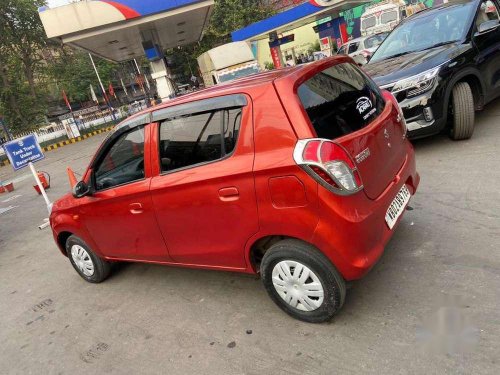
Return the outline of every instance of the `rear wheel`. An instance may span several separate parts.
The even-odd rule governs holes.
[[[340,309],[344,303],[346,291],[345,281],[325,255],[312,246],[297,240],[284,240],[275,244],[265,253],[261,265],[262,280],[267,291],[272,300],[283,310],[294,318],[307,322],[318,323],[330,320]]]
[[[70,262],[79,275],[88,282],[93,283],[99,283],[105,280],[108,276],[110,272],[110,264],[97,256],[83,240],[73,234],[68,239],[66,243],[66,249]]]
[[[471,88],[467,82],[459,82],[453,87],[451,109],[453,117],[453,124],[451,130],[450,135],[453,140],[463,140],[471,138],[474,131],[475,115],[474,100]]]

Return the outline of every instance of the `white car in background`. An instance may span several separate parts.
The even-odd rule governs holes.
[[[357,38],[349,41],[342,45],[336,54],[345,54],[351,56],[358,65],[363,65],[367,63],[380,44],[382,43],[389,34],[388,32],[385,32],[374,35]]]

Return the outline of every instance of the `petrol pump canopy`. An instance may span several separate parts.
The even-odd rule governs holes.
[[[279,34],[289,31],[319,20],[328,16],[334,18],[338,17],[341,12],[366,3],[372,0],[311,0],[302,4],[283,12],[277,14],[271,17],[235,31],[231,34],[233,41],[246,41],[264,39],[268,38],[270,32],[275,31]]]
[[[142,41],[151,41],[158,44],[165,49],[180,46],[201,40],[204,30],[207,25],[213,8],[214,0],[113,0],[87,0],[53,8],[43,7],[39,9],[39,14],[48,37],[85,50],[93,54],[112,61],[119,62],[128,60],[145,55]]]

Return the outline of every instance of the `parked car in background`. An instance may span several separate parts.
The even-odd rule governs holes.
[[[337,54],[342,54],[351,56],[358,65],[363,65],[367,63],[380,44],[383,42],[389,33],[388,32],[354,39],[347,42],[338,50]]]
[[[399,102],[405,116],[410,137],[417,138],[435,134],[447,130],[453,140],[469,139],[474,132],[475,110],[480,110],[488,103],[500,95],[500,31],[499,2],[495,0],[465,0],[450,2],[442,6],[423,11],[403,21],[384,41],[364,68],[381,87],[392,92]]]
[[[83,177],[70,194],[55,202],[50,218],[54,238],[60,249],[83,279],[92,283],[102,282],[110,273],[110,261],[130,261],[260,274],[267,291],[276,304],[293,317],[310,322],[326,321],[339,311],[345,300],[346,282],[364,276],[381,256],[419,183],[412,146],[405,138],[406,128],[396,101],[390,93],[381,91],[348,57],[338,56],[296,67],[264,73],[183,96],[134,116],[119,125],[98,150]]]

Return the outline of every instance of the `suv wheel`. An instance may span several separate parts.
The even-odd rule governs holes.
[[[264,285],[270,297],[280,308],[293,317],[306,322],[317,323],[328,321],[338,312],[344,303],[346,291],[345,281],[328,259],[319,251],[315,247],[297,240],[283,240],[273,245],[264,255],[261,265],[261,272]]]
[[[474,131],[475,115],[474,100],[471,89],[468,83],[464,82],[459,82],[454,86],[452,94],[452,101],[451,106],[453,117],[453,124],[450,135],[453,140],[462,140],[471,138]]]
[[[110,272],[110,264],[97,256],[83,240],[73,234],[68,239],[66,243],[66,250],[70,261],[74,268],[81,277],[88,282],[93,283],[99,283],[105,280],[108,276]]]

